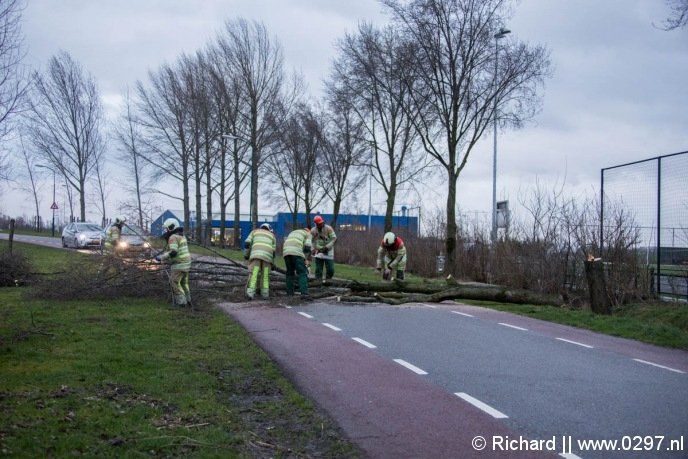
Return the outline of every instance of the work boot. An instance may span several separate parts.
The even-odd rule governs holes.
[[[399,280],[404,280],[404,271],[400,270],[397,270],[396,273],[396,279]]]
[[[261,290],[261,297],[265,299],[268,299],[269,297],[269,291],[267,290]]]

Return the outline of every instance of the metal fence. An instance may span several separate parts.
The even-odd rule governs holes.
[[[603,249],[606,242],[605,231],[615,224],[611,220],[614,209],[622,209],[630,218],[638,236],[635,248],[640,262],[648,266],[653,272],[654,290],[659,296],[688,299],[688,151],[685,151],[601,169],[600,243]]]

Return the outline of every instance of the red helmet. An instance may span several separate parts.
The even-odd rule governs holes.
[[[318,215],[314,217],[314,220],[313,220],[316,225],[319,225],[324,223],[324,219],[319,215]]]

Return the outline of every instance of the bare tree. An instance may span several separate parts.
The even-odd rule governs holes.
[[[149,73],[150,87],[148,88],[141,82],[137,82],[137,122],[141,129],[141,153],[139,157],[155,167],[154,177],[162,179],[170,177],[176,179],[182,187],[182,193],[171,195],[157,188],[157,192],[182,201],[184,224],[188,225],[190,221],[190,183],[193,171],[192,164],[193,139],[188,129],[190,115],[187,104],[184,82],[178,70],[168,65],[164,65],[156,72]]]
[[[334,64],[328,93],[348,97],[356,115],[366,128],[366,138],[372,151],[369,163],[375,180],[383,189],[386,195],[385,231],[391,230],[396,194],[401,184],[414,182],[426,167],[423,158],[415,154],[417,136],[412,118],[417,115],[403,108],[410,103],[412,83],[408,80],[410,76],[402,71],[411,57],[408,45],[392,26],[379,31],[369,24],[361,24],[356,34],[350,34],[338,43],[339,55]]]
[[[246,111],[241,114],[247,121],[240,125],[248,130],[229,133],[247,140],[251,147],[250,167],[250,196],[251,220],[255,228],[258,218],[258,208],[259,170],[264,159],[264,151],[276,141],[274,125],[277,124],[273,113],[284,112],[278,106],[290,107],[302,92],[300,80],[295,79],[293,86],[287,94],[283,52],[280,45],[270,39],[264,25],[257,22],[250,23],[243,19],[226,22],[223,36],[218,37],[217,46],[228,66],[236,68],[240,84],[241,96],[246,102]]]
[[[97,159],[95,160],[93,168],[95,175],[96,192],[94,197],[95,205],[101,213],[101,220],[100,225],[105,227],[107,223],[107,212],[106,201],[110,191],[106,164],[105,159],[103,155],[99,155]]]
[[[68,185],[79,194],[80,208],[80,218],[83,222],[86,217],[86,188],[91,173],[104,148],[101,133],[103,125],[103,110],[94,78],[85,72],[78,62],[73,59],[67,52],[62,51],[50,59],[48,70],[45,74],[35,72],[33,78],[35,90],[31,102],[31,122],[29,134],[40,155],[63,175]]]
[[[21,19],[21,13],[24,7],[24,0],[0,0],[0,140],[4,138],[11,129],[11,122],[15,115],[25,110],[25,100],[30,82],[25,73],[25,69],[21,63],[25,53],[22,46]],[[0,165],[0,178],[6,169]]]
[[[666,5],[670,8],[670,16],[665,20],[660,28],[666,31],[670,31],[679,28],[685,27],[688,23],[688,0],[665,0]]]
[[[27,150],[24,144],[23,138],[20,138],[20,149],[23,161],[26,169],[27,176],[29,180],[29,186],[27,190],[31,195],[35,204],[36,216],[36,230],[41,231],[40,200],[38,194],[38,176],[37,165],[33,156]]]
[[[273,178],[278,183],[279,187],[272,186],[266,191],[273,201],[288,207],[292,215],[292,223],[296,225],[296,217],[302,204],[309,222],[311,212],[322,202],[325,196],[324,187],[327,174],[321,174],[318,167],[324,151],[322,119],[308,105],[302,104],[298,110],[290,116],[289,121],[285,124],[281,133],[279,147],[273,154],[269,156],[265,168],[269,176]]]
[[[342,94],[335,92],[330,95],[329,105],[330,109],[329,120],[323,141],[324,154],[321,161],[327,182],[324,190],[326,194],[333,202],[333,218],[330,224],[336,228],[337,219],[343,202],[348,196],[359,191],[366,177],[361,171],[361,166],[365,161],[364,157],[366,153],[365,128],[361,119],[356,116],[351,101]]]
[[[149,184],[147,180],[150,164],[141,158],[141,136],[140,127],[135,120],[130,93],[126,91],[124,98],[123,112],[119,121],[114,128],[114,136],[120,153],[117,157],[120,163],[124,168],[129,180],[125,181],[124,189],[133,195],[135,205],[133,209],[138,218],[138,226],[145,229],[144,208],[144,202],[150,193]]]
[[[401,70],[413,72],[413,81],[420,81],[420,88],[413,91],[413,112],[420,114],[413,119],[425,149],[446,171],[447,193],[447,236],[446,247],[449,269],[454,270],[457,231],[456,214],[457,181],[473,149],[488,127],[496,119],[502,124],[518,126],[534,115],[538,107],[537,89],[543,81],[549,69],[548,53],[544,47],[531,47],[524,43],[507,43],[500,55],[500,65],[496,72],[496,34],[500,29],[508,12],[509,0],[413,0],[409,2],[394,0],[381,0],[391,10],[394,19],[403,29],[406,35],[415,45],[415,58]]]
[[[238,137],[236,133],[241,132],[247,132],[246,119],[240,115],[247,112],[244,101],[241,95],[241,80],[239,74],[224,55],[221,47],[211,47],[208,52],[211,65],[209,69],[211,80],[214,88],[213,93],[216,98],[217,122],[217,143],[219,147],[219,166],[216,190],[219,194],[220,206],[220,239],[223,247],[225,242],[225,235],[226,209],[230,202],[234,200],[233,219],[233,246],[239,249],[241,242],[240,226],[241,212],[241,206],[240,197],[250,173],[250,165],[247,160],[250,144],[246,139]]]

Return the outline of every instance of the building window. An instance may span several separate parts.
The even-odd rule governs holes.
[[[367,228],[365,225],[357,224],[340,224],[338,229],[340,231],[356,231],[363,232],[367,230]]]

